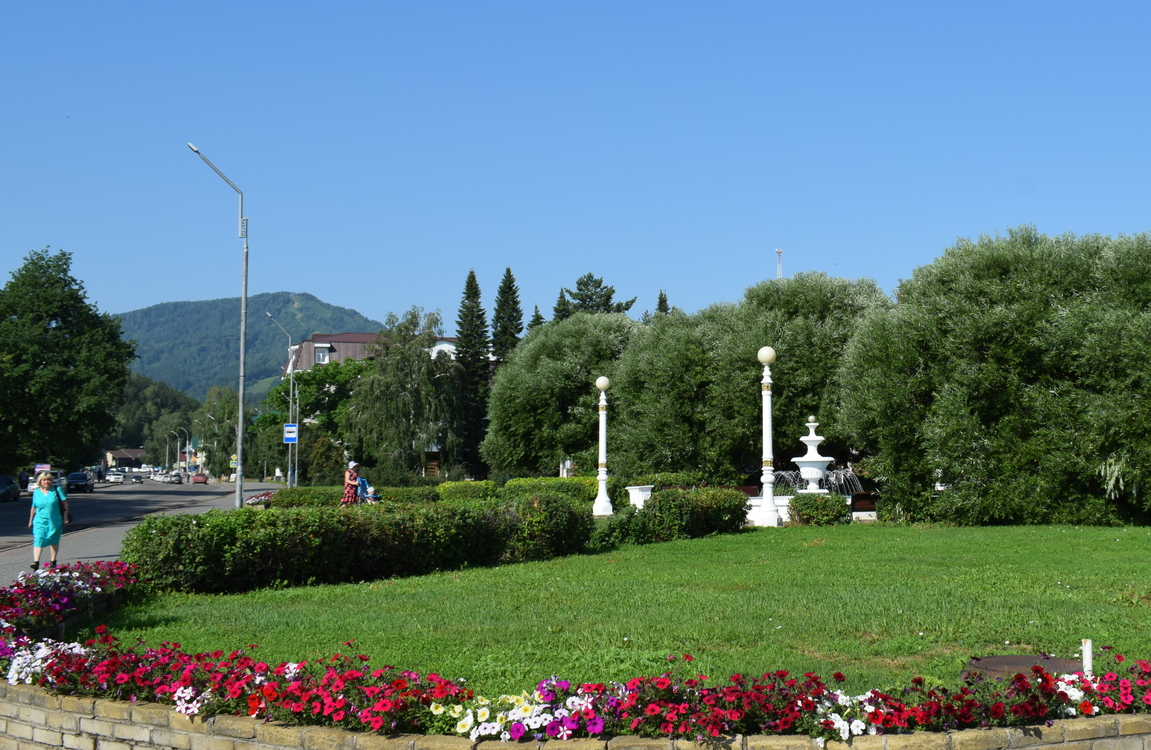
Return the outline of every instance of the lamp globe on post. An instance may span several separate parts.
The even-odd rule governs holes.
[[[753,524],[763,526],[778,526],[780,516],[774,499],[774,474],[772,436],[772,392],[773,382],[771,378],[770,365],[776,361],[776,352],[771,346],[763,346],[757,353],[758,360],[763,366],[763,374],[761,382],[762,405],[762,490],[759,508],[753,508]]]
[[[593,516],[613,516],[613,509],[608,495],[607,484],[608,479],[607,464],[607,408],[606,391],[610,386],[610,379],[601,375],[595,382],[596,387],[600,390],[599,410],[599,432],[598,493],[593,504]]]

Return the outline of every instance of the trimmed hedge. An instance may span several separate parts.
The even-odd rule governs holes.
[[[654,492],[667,487],[696,487],[705,486],[709,483],[705,480],[702,472],[662,472],[637,476],[627,483],[632,486],[643,486],[650,485],[654,487]]]
[[[590,541],[593,523],[583,504],[554,493],[536,493],[505,501],[490,501],[468,505],[439,503],[410,504],[384,503],[349,507],[302,507],[285,509],[213,511],[200,515],[177,515],[149,518],[129,531],[122,542],[121,559],[140,566],[140,577],[158,589],[204,593],[239,592],[261,587],[343,583],[526,560],[543,560],[584,550]]]
[[[440,499],[450,502],[471,502],[489,500],[497,498],[501,491],[494,481],[484,480],[482,481],[450,481],[441,483],[435,488]]]
[[[343,496],[343,485],[332,487],[297,487],[280,489],[272,497],[264,503],[266,507],[283,509],[301,507],[338,507]],[[440,497],[435,487],[392,487],[376,488],[376,493],[379,497],[380,502],[421,503],[437,502]]]
[[[851,521],[850,508],[844,495],[833,494],[818,494],[798,493],[792,497],[789,506],[789,522],[798,525],[811,525],[818,526],[843,524]]]
[[[593,542],[598,547],[611,546],[623,543],[640,544],[703,537],[715,534],[737,532],[747,524],[748,497],[738,490],[702,488],[689,490],[664,490],[653,493],[639,511],[629,504],[622,508],[599,529]]]

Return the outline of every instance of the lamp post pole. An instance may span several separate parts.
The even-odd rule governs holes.
[[[762,438],[763,442],[762,469],[762,483],[763,487],[761,497],[764,508],[763,518],[765,525],[777,526],[779,522],[779,514],[774,498],[774,476],[772,434],[772,389],[773,383],[770,372],[770,364],[776,360],[776,354],[773,348],[764,345],[758,352],[758,359],[763,366],[763,374],[761,385],[763,408]]]
[[[289,366],[289,398],[288,423],[295,423],[298,417],[294,417],[294,411],[299,408],[295,406],[294,371],[294,362],[292,358],[293,351],[292,346],[292,336],[278,322],[270,312],[265,312],[272,321],[288,338]],[[292,487],[296,474],[292,463],[293,447],[298,461],[298,446],[288,442],[288,479],[287,486]]]
[[[180,447],[180,441],[181,437],[178,432],[170,431],[170,434],[175,436],[177,439],[177,459],[176,463],[179,464]],[[171,467],[169,467],[169,472],[171,471]]]
[[[185,454],[185,469],[190,471],[191,463],[190,455],[191,451],[191,440],[189,431],[185,428],[179,426],[178,429],[184,432],[186,438],[184,456]]]
[[[165,468],[170,467],[170,455],[169,451],[170,447],[170,440],[168,435],[165,435],[166,444],[165,463]]]
[[[595,382],[596,387],[600,390],[599,410],[599,428],[598,493],[593,504],[593,516],[612,516],[613,510],[607,490],[608,475],[607,468],[607,408],[606,391],[610,386],[610,381],[607,377],[601,376]]]
[[[233,183],[192,144],[188,143],[189,148],[196,154],[231,187],[236,191],[239,197],[239,237],[243,239],[239,358],[238,402],[239,406],[236,434],[236,481],[235,508],[243,508],[243,489],[244,471],[243,454],[245,399],[245,372],[246,326],[248,274],[248,258],[249,254],[247,225],[249,220],[244,216],[242,191]]]

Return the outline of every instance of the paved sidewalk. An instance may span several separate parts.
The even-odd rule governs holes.
[[[126,532],[150,515],[197,514],[213,509],[232,509],[235,503],[235,486],[230,484],[204,486],[204,492],[186,496],[177,504],[162,508],[154,512],[109,520],[98,525],[82,527],[74,531],[65,530],[61,540],[58,559],[59,563],[118,559],[121,540]],[[28,529],[14,530],[9,528],[0,538],[0,586],[13,580],[23,571],[29,570],[32,557],[31,533]],[[245,482],[245,496],[272,489],[277,489],[280,485]],[[50,557],[50,551],[45,548],[41,560],[43,565]],[[27,511],[23,510],[25,524]]]

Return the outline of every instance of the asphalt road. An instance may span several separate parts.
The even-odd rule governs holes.
[[[146,479],[143,484],[99,484],[93,493],[72,493],[68,499],[74,523],[66,526],[61,541],[58,559],[60,563],[77,561],[114,560],[118,558],[121,538],[128,530],[148,516],[181,513],[201,513],[213,508],[228,509],[235,505],[235,488],[234,484],[182,485],[163,484]],[[20,572],[28,570],[32,558],[31,529],[27,527],[31,500],[25,493],[18,502],[0,503],[0,585],[16,578]],[[245,497],[280,485],[245,482]],[[46,548],[41,559],[43,564],[51,556]]]

